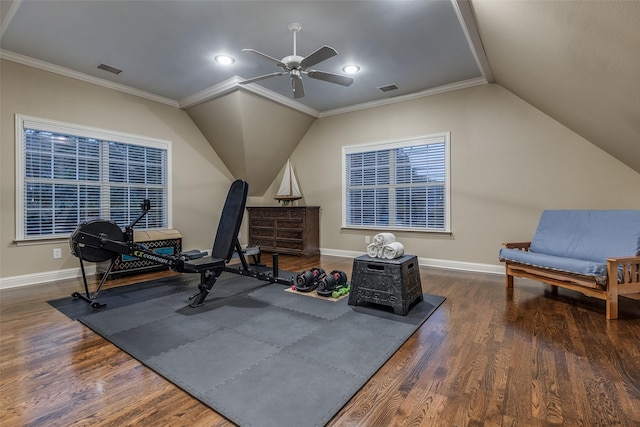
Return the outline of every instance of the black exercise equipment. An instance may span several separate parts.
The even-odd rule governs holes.
[[[310,292],[314,290],[318,285],[319,281],[325,276],[325,271],[321,268],[313,268],[307,271],[304,271],[296,276],[296,282],[295,286],[297,291],[306,292]]]
[[[248,184],[241,180],[236,180],[231,186],[224,204],[214,242],[210,256],[189,261],[189,265],[193,267],[200,275],[199,292],[188,298],[193,301],[189,306],[194,307],[202,305],[219,276],[224,270],[226,263],[230,261],[237,243],[239,247],[237,238],[243,217],[248,191]]]
[[[345,272],[341,271],[335,270],[330,273],[322,277],[318,282],[316,293],[321,296],[332,296],[333,292],[342,288],[346,286],[347,282],[347,276]]]
[[[115,223],[101,220],[92,220],[79,225],[71,236],[69,241],[72,254],[79,258],[85,291],[85,296],[78,292],[72,294],[73,299],[80,298],[90,303],[93,308],[99,308],[105,306],[95,300],[113,267],[119,254],[99,246],[89,246],[79,243],[85,239],[85,234],[89,236],[98,236],[106,241],[114,241],[119,242],[124,241],[125,234]],[[96,290],[92,296],[89,292],[83,260],[91,262],[101,262],[109,260],[112,259],[109,267],[103,276]]]
[[[145,200],[142,205],[143,212],[131,225],[127,226],[124,232],[114,222],[97,219],[80,224],[70,238],[71,253],[79,258],[86,295],[76,292],[72,296],[86,301],[94,308],[104,307],[96,299],[118,256],[124,254],[164,265],[175,271],[200,274],[199,292],[188,298],[193,301],[189,306],[194,307],[202,305],[220,274],[224,271],[245,275],[274,283],[291,284],[290,280],[278,278],[277,254],[274,254],[274,266],[272,274],[250,270],[243,251],[237,238],[243,218],[248,190],[248,184],[242,180],[236,180],[232,184],[226,198],[219,223],[211,254],[195,259],[188,259],[184,256],[158,254],[141,244],[133,242],[133,227],[151,208],[149,200]],[[93,295],[89,291],[83,261],[100,262],[110,259],[111,263]],[[241,261],[241,267],[236,269],[225,266],[236,252]]]

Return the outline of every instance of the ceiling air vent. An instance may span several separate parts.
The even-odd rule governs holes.
[[[117,75],[118,74],[122,72],[123,71],[119,69],[105,64],[101,64],[96,68],[103,70]]]
[[[394,84],[391,84],[389,85],[378,87],[381,91],[386,92],[399,89],[398,88],[398,86]]]

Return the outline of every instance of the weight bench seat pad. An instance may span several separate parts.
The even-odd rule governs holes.
[[[221,258],[215,258],[206,256],[201,258],[190,260],[188,262],[184,263],[198,272],[203,272],[209,270],[214,270],[223,268],[226,264],[225,259]]]

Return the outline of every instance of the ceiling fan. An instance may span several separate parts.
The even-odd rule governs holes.
[[[303,74],[311,78],[347,86],[353,84],[353,79],[345,76],[317,70],[309,70],[309,68],[338,54],[334,48],[325,45],[315,51],[306,57],[298,56],[296,50],[296,35],[302,28],[299,23],[291,23],[288,27],[294,36],[293,41],[293,55],[287,56],[280,60],[253,49],[242,49],[243,52],[252,52],[273,63],[282,69],[282,71],[275,72],[241,81],[240,84],[249,84],[264,79],[288,74],[292,80],[292,86],[294,98],[301,98],[305,96],[302,78]]]

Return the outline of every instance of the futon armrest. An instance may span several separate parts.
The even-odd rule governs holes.
[[[529,248],[531,244],[531,242],[506,242],[502,245],[509,249],[514,249],[529,250]]]
[[[613,262],[619,264],[636,264],[640,263],[640,256],[636,256],[634,257],[613,257],[607,258],[607,262]]]
[[[640,291],[640,256],[633,257],[629,257],[607,258],[608,276],[613,277],[618,276],[618,284],[634,284],[634,290],[636,286],[639,293]]]

